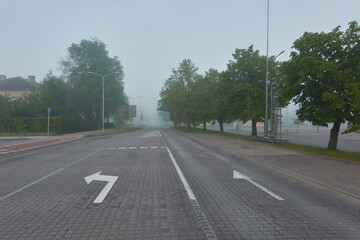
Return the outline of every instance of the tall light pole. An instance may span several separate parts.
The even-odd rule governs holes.
[[[102,94],[102,131],[104,131],[104,83],[105,77],[110,76],[108,75],[118,74],[122,74],[119,72],[114,72],[104,75],[103,75],[96,73],[92,72],[88,72],[88,74],[91,74],[102,77],[102,87],[103,85]]]
[[[265,113],[264,130],[264,134],[267,135],[268,135],[268,94],[269,76],[269,53],[268,55],[269,51],[269,0],[267,0],[267,40],[266,59],[266,92],[265,109]],[[275,59],[283,53],[285,52],[284,50],[276,56]]]
[[[265,113],[264,130],[264,134],[267,135],[268,135],[268,57],[269,39],[269,0],[267,0],[267,48],[266,53],[267,51],[266,60],[266,94],[265,109]]]

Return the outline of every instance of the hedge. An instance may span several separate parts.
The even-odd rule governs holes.
[[[4,133],[46,133],[47,131],[48,118],[46,117],[27,118],[23,117],[20,117],[16,118],[6,119],[0,118],[0,131]],[[55,133],[60,133],[61,131],[61,117],[50,117],[50,132]]]

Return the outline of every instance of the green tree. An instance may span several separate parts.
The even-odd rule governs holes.
[[[254,50],[252,45],[247,49],[236,49],[233,55],[234,60],[229,61],[227,72],[224,76],[226,76],[224,80],[227,84],[228,88],[225,98],[227,103],[231,109],[232,119],[239,119],[245,123],[246,121],[251,120],[252,124],[252,131],[251,135],[257,136],[257,130],[256,125],[258,121],[263,121],[265,113],[265,100],[264,98],[266,90],[265,78],[266,74],[266,57],[260,55],[258,50]],[[278,72],[276,70],[276,63],[274,57],[269,57],[269,78],[274,82],[278,76]]]
[[[231,106],[227,100],[229,92],[231,89],[231,82],[228,81],[229,77],[229,72],[227,71],[223,71],[219,76],[219,81],[216,88],[216,93],[214,97],[214,103],[216,115],[216,120],[218,121],[220,129],[220,132],[224,132],[223,124],[226,122],[230,122],[234,120],[232,115],[231,114]]]
[[[158,102],[158,110],[168,112],[170,113],[170,120],[174,122],[175,127],[179,126],[184,119],[184,114],[186,106],[185,107],[186,101],[186,90],[183,82],[177,80],[175,75],[176,73],[174,69],[172,75],[166,81],[160,93],[160,99]]]
[[[175,122],[175,126],[185,120],[189,131],[191,130],[191,124],[194,119],[194,110],[195,112],[193,101],[193,87],[194,83],[200,76],[197,72],[198,69],[195,66],[189,59],[185,59],[179,64],[178,68],[172,70],[172,74],[166,81],[160,93],[160,99],[158,102],[158,110],[166,111],[170,112],[171,116],[171,120]]]
[[[201,76],[194,82],[192,90],[193,95],[192,99],[194,110],[194,119],[196,123],[202,123],[205,131],[206,127],[206,123],[212,120],[215,120],[217,116],[216,113],[216,93],[219,81],[220,75],[216,69],[211,68],[206,72],[204,77]]]
[[[308,121],[315,125],[328,127],[331,122],[333,124],[330,134],[328,149],[337,149],[338,135],[341,123],[348,120],[348,127],[346,132],[351,132],[360,128],[360,111],[359,107],[360,91],[360,28],[356,21],[349,23],[349,28],[344,32],[340,31],[340,25],[330,32],[312,33],[305,32],[301,37],[294,42],[293,47],[296,51],[291,52],[291,59],[283,64],[283,70],[286,76],[283,81],[280,93],[283,97],[293,101],[300,106],[296,113],[300,121]]]
[[[4,132],[9,132],[9,125],[11,120],[12,114],[12,102],[9,96],[10,95],[0,95],[0,111],[1,127],[1,131]]]
[[[47,107],[51,107],[51,116],[61,117],[61,132],[68,132],[72,131],[73,125],[73,116],[71,112],[71,102],[68,95],[68,89],[66,84],[64,80],[60,77],[55,76],[50,70],[43,79],[42,83],[40,87],[40,97],[42,104],[45,108]]]
[[[116,115],[118,107],[126,102],[125,97],[123,83],[123,68],[117,57],[110,58],[107,51],[104,43],[95,39],[90,40],[83,40],[78,44],[73,43],[68,49],[68,55],[67,59],[61,62],[64,78],[67,79],[71,104],[73,115],[74,130],[80,130],[93,129],[100,127],[102,118],[102,77],[93,75],[87,73],[92,72],[102,75],[114,72],[120,72],[120,74],[115,74],[107,76],[105,80],[105,117],[109,122],[109,118]]]
[[[67,108],[68,108],[68,92],[66,84],[63,79],[52,74],[52,72],[49,72],[44,78],[40,87],[40,96],[42,103],[44,106],[48,106],[52,108],[52,112],[51,112],[53,116],[61,116],[65,113]]]
[[[44,106],[41,100],[39,92],[33,92],[31,93],[22,95],[22,96],[13,100],[12,101],[12,108],[11,112],[12,117],[46,117],[47,115],[47,107]]]

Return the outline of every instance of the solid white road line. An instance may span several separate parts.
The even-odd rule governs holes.
[[[187,193],[190,200],[196,200],[195,196],[192,191],[190,186],[184,176],[176,161],[171,152],[169,148],[167,148],[168,153],[177,172]]]
[[[11,197],[20,192],[48,178],[65,169],[87,158],[93,155],[102,150],[104,149],[102,148],[92,153],[87,155],[84,157],[57,170],[35,181],[16,190],[0,198],[0,202],[7,199],[7,198]]]
[[[286,200],[272,192],[259,184],[252,180],[246,175],[235,170],[233,170],[233,178],[236,179],[243,179],[249,182],[262,190],[273,197],[278,200]]]
[[[217,238],[212,228],[201,208],[191,188],[181,170],[171,152],[169,148],[167,146],[166,148],[173,164],[177,172],[186,191],[192,205],[201,224],[203,228],[203,230],[208,240],[209,239],[213,240],[217,239]]]

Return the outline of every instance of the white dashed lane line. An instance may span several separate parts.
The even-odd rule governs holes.
[[[110,147],[106,149],[111,150],[116,150],[114,149],[123,150],[127,150],[142,149],[163,149],[167,148],[163,146],[158,147],[160,146],[156,146],[144,147],[145,146],[137,147],[134,146],[130,147]]]

